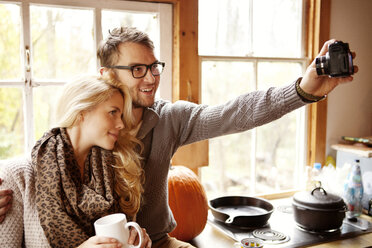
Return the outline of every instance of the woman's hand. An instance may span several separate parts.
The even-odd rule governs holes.
[[[12,191],[10,190],[0,190],[0,222],[1,224],[4,220],[6,216],[6,214],[11,207],[12,193]],[[2,182],[1,178],[0,177],[0,186]]]
[[[316,96],[322,96],[326,95],[332,91],[338,84],[349,82],[353,80],[353,76],[343,77],[330,77],[326,75],[320,75],[322,76],[317,75],[316,68],[315,59],[309,66],[306,71],[304,76],[299,86],[307,93]],[[328,46],[336,41],[333,39],[326,42],[323,46],[320,52],[317,57],[325,55],[328,51]],[[358,67],[354,65],[354,73],[358,72]],[[355,54],[353,51],[352,54],[353,59],[355,58]]]
[[[142,230],[143,237],[142,238],[142,243],[141,248],[149,248],[152,246],[152,242],[148,234],[147,233],[145,228],[141,228]],[[128,240],[128,244],[133,245],[135,245],[139,243],[139,236],[137,235],[137,231],[133,228],[131,228],[130,232],[130,236]]]
[[[94,236],[92,237],[91,237],[79,246],[78,248],[117,248],[122,247],[122,244],[117,240],[113,238],[104,237],[100,236]]]

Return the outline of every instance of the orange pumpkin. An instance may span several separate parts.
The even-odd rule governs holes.
[[[169,235],[183,241],[189,241],[201,233],[206,225],[208,212],[208,207],[206,194],[203,187],[199,181],[195,173],[186,167],[182,166],[175,166],[170,168],[168,179],[169,205],[172,211],[174,217],[177,223],[177,226]]]

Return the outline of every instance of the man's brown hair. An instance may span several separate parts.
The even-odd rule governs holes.
[[[147,47],[152,50],[154,50],[154,45],[152,41],[147,34],[135,28],[131,27],[122,27],[118,28],[114,28],[113,30],[109,30],[109,34],[106,39],[101,41],[97,51],[97,56],[100,61],[100,64],[102,67],[113,66],[116,61],[118,60],[119,56],[118,48],[119,44],[129,42],[141,44]]]

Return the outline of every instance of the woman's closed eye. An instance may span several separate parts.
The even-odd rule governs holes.
[[[110,111],[109,114],[113,116],[117,115],[119,111],[115,109],[115,110]]]

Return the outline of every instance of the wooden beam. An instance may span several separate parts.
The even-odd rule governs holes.
[[[173,101],[180,100],[187,100],[199,104],[201,98],[200,65],[198,51],[198,0],[180,0],[175,11],[174,16],[179,19],[174,21],[178,24],[179,29],[175,28],[175,36],[174,53],[179,54],[178,58],[179,74],[179,79],[173,81]],[[199,167],[208,165],[209,159],[208,149],[209,151],[208,141],[202,141],[179,148],[179,149],[172,159],[172,164],[185,165],[193,169],[195,173]]]
[[[330,10],[331,0],[306,0],[306,13],[308,13],[306,20],[306,37],[307,55],[311,61],[315,59],[325,41],[329,40],[330,18]],[[325,160],[326,144],[327,110],[327,99],[320,102],[312,104],[308,107],[308,139],[307,146],[308,144],[307,155],[307,164],[312,165],[315,161],[324,164]]]

